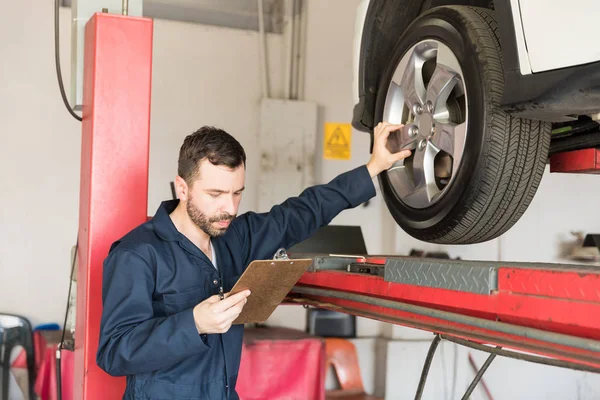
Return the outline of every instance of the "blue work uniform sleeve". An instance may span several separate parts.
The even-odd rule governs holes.
[[[188,357],[192,353],[202,352],[208,348],[197,332],[192,308],[171,316],[154,318],[152,303],[152,296],[154,285],[154,276],[151,266],[138,254],[130,250],[117,250],[110,253],[104,265],[103,292],[103,308],[97,362],[100,368],[114,376],[123,376],[153,371],[170,366]]]
[[[317,229],[328,224],[342,211],[360,205],[375,196],[375,187],[367,168],[364,165],[340,175],[327,184],[313,186],[304,190],[298,197],[293,197],[274,207],[267,213],[245,213],[235,220],[232,226],[239,234],[246,265],[256,259],[270,259],[279,248],[289,248],[313,235]]]

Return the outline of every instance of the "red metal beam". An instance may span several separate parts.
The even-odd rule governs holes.
[[[519,335],[502,333],[495,330],[478,328],[472,325],[449,322],[442,319],[425,316],[415,313],[396,310],[386,307],[378,306],[326,296],[303,295],[303,299],[296,299],[297,303],[310,305],[331,310],[378,320],[398,325],[402,325],[422,330],[449,335],[479,343],[495,345],[559,359],[600,369],[600,352],[583,350],[569,346],[550,344],[544,341],[532,339]]]
[[[101,312],[102,265],[112,242],[146,220],[147,210],[152,49],[153,21],[148,19],[101,13],[94,15],[87,24],[85,36],[85,59],[79,227],[79,252],[75,344],[74,399],[115,399],[123,397],[125,379],[111,377],[98,368],[95,361],[98,343]]]
[[[586,149],[554,154],[550,158],[550,172],[571,173],[600,173],[600,149],[589,148],[591,149]]]
[[[522,270],[517,274],[513,272],[512,278],[505,277],[512,268],[502,268],[499,272],[499,292],[488,295],[397,283],[385,282],[381,277],[334,271],[323,271],[315,273],[307,273],[300,279],[299,284],[399,301],[406,303],[490,320],[505,321],[520,320],[522,326],[543,328],[549,331],[600,340],[600,319],[586,317],[590,315],[600,315],[600,299],[592,298],[588,301],[583,301],[576,297],[572,300],[561,297],[561,292],[567,290],[574,292],[585,286],[582,282],[595,280],[596,286],[600,292],[600,273],[584,275],[576,280],[567,278],[577,274],[566,272],[553,272],[546,274],[556,276],[557,280],[564,276],[564,282],[557,281],[556,290],[557,296],[541,296],[530,291],[520,292],[513,292],[506,282],[513,278],[517,285],[528,273],[544,277],[544,271]]]
[[[497,315],[501,316],[503,321],[555,332],[573,335],[579,337],[600,340],[600,321],[596,318],[590,318],[591,315],[600,315],[600,272],[570,271],[551,271],[540,269],[527,269],[503,268],[499,270],[498,279],[499,292],[497,299]]]
[[[304,302],[316,301],[317,306],[440,333],[445,333],[471,340],[514,348],[600,368],[600,319],[592,317],[600,314],[600,271],[551,270],[502,267],[498,271],[498,290],[488,294],[483,294],[398,283],[388,282],[381,277],[340,271],[307,272],[301,279],[293,292],[300,293],[303,288],[326,290],[320,294],[301,294]],[[422,310],[435,310],[465,317],[471,321],[483,320],[488,322],[485,328],[475,323],[454,322],[408,309],[400,310],[375,304],[367,304],[345,298],[344,294],[367,296],[372,299],[389,300],[403,305],[416,306]],[[597,350],[584,350],[551,341],[532,339],[518,333],[521,328],[538,330],[596,344]],[[489,322],[508,324],[517,328],[506,332],[491,327]],[[327,295],[327,290],[342,295],[337,297]]]

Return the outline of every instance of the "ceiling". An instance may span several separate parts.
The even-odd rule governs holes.
[[[143,0],[143,15],[150,18],[171,20],[249,30],[258,30],[258,7],[257,0]],[[282,33],[284,0],[263,0],[263,6],[265,21],[265,30],[269,32]],[[70,7],[74,0],[61,0],[63,6]],[[77,0],[81,2],[86,0]]]

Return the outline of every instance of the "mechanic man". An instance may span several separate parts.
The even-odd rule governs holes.
[[[236,217],[244,186],[246,155],[240,143],[225,131],[211,127],[204,127],[186,138],[180,150],[176,182],[177,200],[166,201],[161,204],[152,220],[140,225],[112,245],[103,270],[103,307],[97,364],[110,375],[128,377],[124,399],[238,399],[235,389],[242,348],[243,325],[231,325],[242,310],[249,292],[227,295],[248,264],[256,259],[271,259],[278,248],[288,248],[306,239],[344,210],[358,206],[375,195],[373,178],[399,160],[409,156],[410,150],[392,154],[385,148],[390,132],[399,129],[399,125],[381,124],[375,128],[373,152],[367,164],[340,175],[328,184],[315,186],[261,214],[249,212]]]

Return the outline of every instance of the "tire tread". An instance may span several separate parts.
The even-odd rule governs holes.
[[[502,111],[499,107],[503,91],[504,80],[498,27],[492,10],[482,8],[465,6],[451,6],[461,16],[476,45],[480,63],[483,68],[485,87],[489,98],[486,105],[489,118],[489,136],[483,148],[483,176],[479,179],[473,179],[474,190],[468,205],[464,205],[464,213],[452,223],[447,225],[445,230],[428,239],[433,242],[447,244],[484,242],[502,235],[516,223],[530,204],[539,185],[544,172],[550,143],[550,123],[515,118]]]

